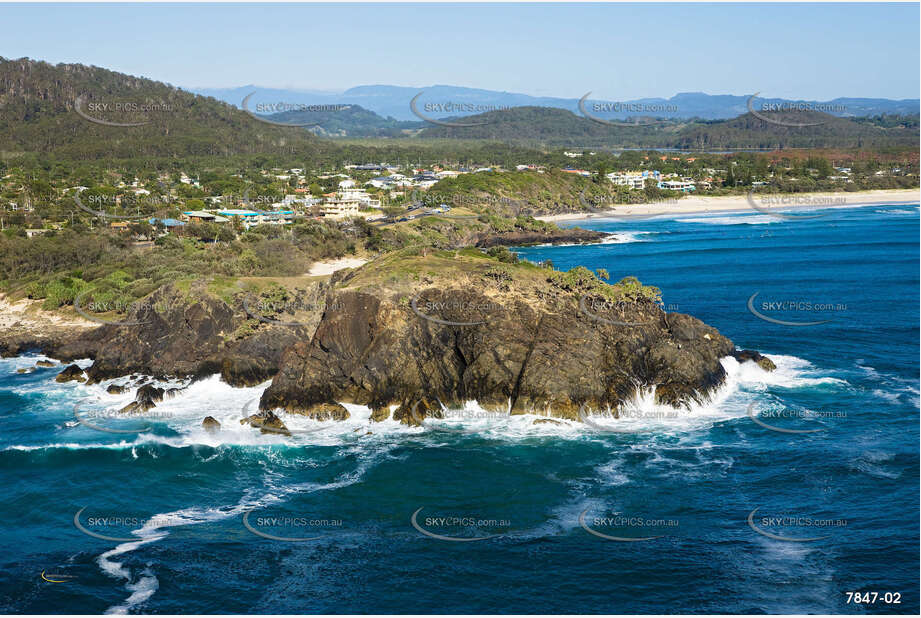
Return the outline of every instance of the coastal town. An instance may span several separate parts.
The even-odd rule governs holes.
[[[503,167],[495,164],[474,165],[361,163],[346,164],[326,171],[275,167],[235,173],[185,169],[144,175],[112,170],[97,172],[90,182],[70,184],[71,178],[35,178],[16,168],[0,169],[0,230],[17,227],[20,233],[30,237],[73,224],[75,215],[89,218],[90,227],[102,225],[132,233],[139,239],[179,232],[188,224],[213,224],[241,231],[260,225],[290,225],[299,220],[346,221],[359,218],[375,226],[395,224],[433,215],[445,215],[458,206],[470,206],[476,196],[442,192],[439,188],[468,176],[484,176],[472,186],[487,186],[496,179],[520,177],[527,182],[527,175],[576,176],[603,192],[618,196],[616,200],[607,197],[595,203],[639,203],[689,195],[724,195],[744,187],[753,190],[797,187],[797,183],[848,191],[858,182],[890,188],[897,179],[915,173],[900,166],[852,169],[853,163],[818,159],[805,162],[725,157],[708,157],[654,153],[622,153],[617,160],[624,169],[610,171],[602,164],[595,164],[595,151],[564,151],[561,161],[578,159],[583,167],[526,162]],[[482,207],[464,214],[484,214]],[[138,229],[138,223],[147,223],[151,229]]]

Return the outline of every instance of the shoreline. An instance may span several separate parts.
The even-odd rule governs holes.
[[[670,203],[625,204],[604,212],[592,213],[583,212],[535,216],[537,220],[553,222],[599,219],[611,217],[644,217],[674,214],[681,215],[707,213],[760,212],[751,206],[746,195],[702,197],[698,196],[689,196]],[[900,189],[855,192],[851,193],[843,192],[832,193],[826,192],[763,194],[760,198],[767,197],[785,200],[815,200],[815,203],[798,204],[794,203],[782,203],[775,207],[780,211],[829,207],[855,207],[877,205],[915,204],[921,201],[921,189]]]

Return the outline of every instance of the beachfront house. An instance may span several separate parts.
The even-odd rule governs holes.
[[[662,189],[686,192],[690,192],[696,190],[696,187],[694,182],[683,180],[669,180],[657,183],[657,187]]]

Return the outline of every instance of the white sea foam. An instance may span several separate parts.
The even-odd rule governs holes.
[[[624,244],[638,242],[648,242],[651,240],[645,236],[655,235],[655,232],[645,231],[628,231],[626,232],[619,232],[613,235],[607,237],[599,244]]]
[[[615,233],[611,233],[601,240],[598,244],[624,244],[638,242],[647,242],[648,240],[640,237],[655,234],[655,232],[634,231],[624,232],[620,231]],[[537,248],[558,247],[570,247],[585,246],[585,243],[544,243],[533,246]]]
[[[755,225],[779,223],[783,221],[781,218],[769,215],[736,215],[734,216],[721,216],[699,217],[677,219],[676,222],[683,223],[696,223],[714,225],[740,225],[744,224]]]
[[[920,209],[917,208],[913,210],[903,209],[887,209],[883,210],[879,209],[873,211],[876,213],[881,214],[908,215],[917,216]]]
[[[130,449],[139,456],[136,446],[157,445],[178,448],[200,445],[214,447],[226,446],[316,445],[321,446],[364,445],[423,436],[436,440],[472,434],[500,440],[552,437],[567,439],[595,438],[610,433],[675,433],[700,431],[724,420],[744,416],[748,405],[769,387],[794,389],[812,387],[849,388],[847,381],[825,375],[806,360],[792,356],[768,354],[778,367],[774,372],[766,372],[752,362],[740,363],[730,356],[720,360],[727,374],[726,382],[702,402],[678,409],[655,402],[655,385],[638,385],[635,395],[623,405],[615,419],[608,410],[586,411],[588,424],[560,419],[535,424],[548,412],[518,415],[498,414],[484,409],[475,401],[466,402],[461,411],[445,411],[446,419],[426,419],[422,427],[410,427],[391,419],[372,423],[369,407],[344,403],[351,417],[344,421],[316,421],[299,415],[276,411],[294,436],[262,432],[239,421],[248,414],[255,413],[259,398],[270,382],[251,387],[234,388],[221,381],[217,375],[194,382],[146,414],[132,414],[123,420],[115,411],[133,399],[133,393],[110,395],[105,392],[106,382],[92,386],[48,382],[47,389],[81,399],[81,414],[103,427],[148,429],[139,434],[105,434],[80,424],[70,426],[73,414],[67,404],[47,412],[61,418],[56,440],[41,444],[8,445],[5,450],[29,451],[50,448],[79,449]],[[218,431],[207,431],[201,424],[206,415],[216,418],[222,425]],[[159,384],[161,387],[182,386],[180,381]],[[110,414],[97,416],[105,408]]]
[[[116,562],[113,558],[132,552],[145,545],[161,540],[169,535],[169,528],[202,524],[243,516],[245,512],[259,509],[284,502],[287,497],[294,494],[338,489],[358,482],[370,468],[386,456],[389,448],[359,452],[361,459],[357,468],[328,483],[307,482],[298,484],[277,485],[269,478],[266,484],[268,491],[259,497],[252,497],[254,490],[247,490],[237,504],[218,507],[193,507],[155,515],[148,519],[143,526],[133,531],[139,540],[119,544],[113,549],[103,553],[96,560],[103,571],[113,577],[126,580],[126,589],[132,593],[121,603],[108,609],[106,613],[123,614],[149,599],[159,587],[159,582],[151,570],[147,568],[136,581],[132,581],[132,573],[122,562]]]

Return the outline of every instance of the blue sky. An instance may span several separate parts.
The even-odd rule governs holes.
[[[92,64],[185,87],[230,87],[250,84],[280,88],[338,90],[366,83],[417,86],[448,84],[547,96],[578,97],[591,90],[593,98],[624,99],[699,91],[715,94],[750,94],[759,90],[763,96],[825,100],[841,96],[915,98],[919,96],[919,4],[645,4],[386,4],[294,5],[290,4],[0,5],[0,57]]]

